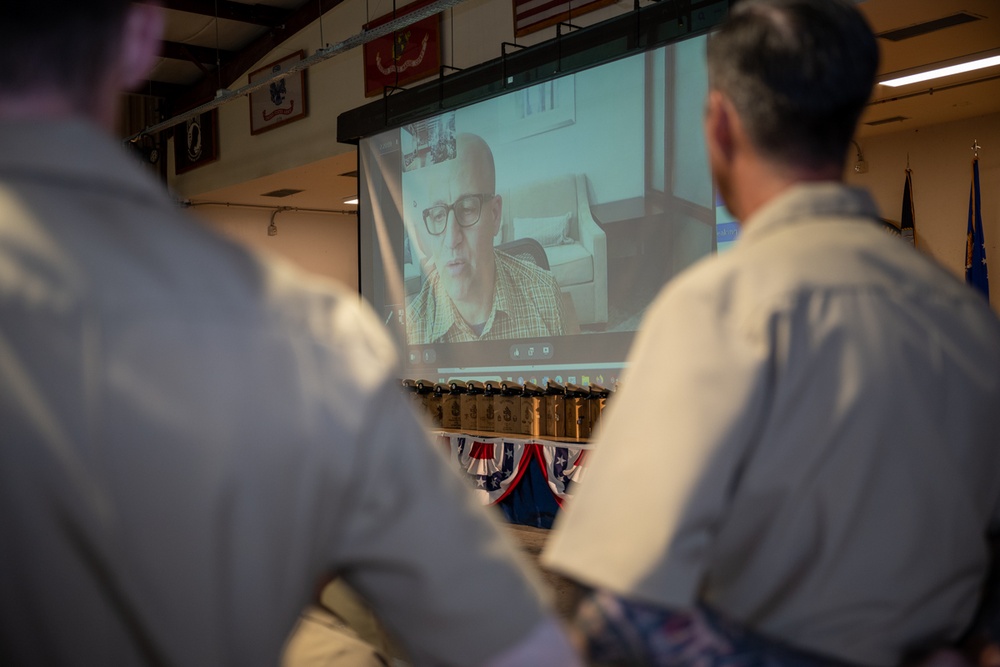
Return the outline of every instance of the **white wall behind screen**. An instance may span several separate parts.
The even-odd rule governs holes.
[[[268,237],[267,230],[272,210],[233,207],[197,206],[192,211],[209,226],[237,241],[251,247],[283,256],[307,271],[322,275],[342,283],[351,291],[358,292],[358,249],[357,222],[355,216],[291,211],[279,212],[274,220],[279,233]]]

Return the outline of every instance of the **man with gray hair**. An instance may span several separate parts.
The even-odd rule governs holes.
[[[277,665],[285,639],[319,583],[338,575],[367,601],[417,665],[580,665],[564,634],[500,528],[431,444],[400,390],[395,352],[381,323],[351,292],[224,240],[187,217],[113,137],[122,90],[138,85],[157,60],[164,18],[161,6],[125,0],[49,0],[45,2],[4,2],[0,11],[0,73],[0,665],[133,665],[220,666]]]
[[[560,289],[553,275],[535,264],[512,256],[495,248],[494,239],[500,232],[504,202],[497,192],[494,158],[489,145],[478,135],[463,133],[456,137],[454,158],[404,174],[404,190],[411,205],[404,213],[416,247],[427,256],[428,272],[420,290],[406,307],[407,344],[418,345],[565,335],[566,316]]]
[[[542,562],[592,588],[578,615],[594,661],[613,664],[796,665],[897,665],[961,638],[972,620],[990,566],[989,539],[1000,529],[1000,322],[981,297],[921,253],[882,232],[875,204],[866,192],[844,185],[842,176],[852,135],[873,84],[879,58],[875,38],[858,10],[848,0],[747,0],[738,3],[708,43],[709,91],[703,123],[713,175],[727,206],[741,223],[742,237],[728,253],[704,260],[667,285],[647,314],[632,351],[622,388],[606,416],[587,480],[560,516]]]

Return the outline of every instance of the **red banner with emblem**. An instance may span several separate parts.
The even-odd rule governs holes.
[[[439,73],[441,65],[440,13],[419,21],[399,30],[364,44],[365,97],[381,95],[387,86],[403,86]],[[369,30],[429,4],[430,0],[418,0],[399,11],[378,18],[366,24],[364,28]]]

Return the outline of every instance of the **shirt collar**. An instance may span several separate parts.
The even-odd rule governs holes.
[[[824,217],[854,217],[874,220],[879,217],[877,206],[869,193],[864,189],[831,181],[829,182],[805,183],[794,185],[767,203],[746,221],[741,232],[741,242],[751,242],[790,225],[807,224]]]
[[[451,299],[444,288],[438,275],[434,285],[433,293],[435,302],[435,310],[444,310],[444,316],[435,316],[432,328],[429,332],[429,340],[437,341],[442,339],[453,327],[466,330],[470,334],[477,338],[481,338],[487,335],[492,329],[500,315],[507,315],[510,311],[513,298],[512,288],[502,265],[500,253],[495,251],[496,267],[496,282],[493,302],[490,313],[483,328],[481,335],[476,337],[470,327],[465,323]]]
[[[54,176],[70,183],[78,183],[97,188],[115,188],[130,196],[156,200],[162,204],[173,204],[164,186],[131,158],[123,144],[115,140],[95,125],[80,119],[40,120],[10,121],[0,124],[0,173],[13,173],[26,178],[38,176],[50,181]]]
[[[509,315],[514,307],[516,296],[502,253],[495,250],[495,291],[492,309],[483,332],[485,334],[491,330],[499,317]]]
[[[428,333],[428,340],[436,342],[442,340],[453,326],[458,326],[460,316],[445,289],[435,267],[434,281],[432,285],[433,305],[432,325]]]

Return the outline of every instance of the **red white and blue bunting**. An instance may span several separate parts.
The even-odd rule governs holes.
[[[534,461],[543,475],[557,503],[561,506],[564,500],[572,496],[571,487],[584,479],[591,444],[558,442],[535,438],[517,438],[505,437],[487,438],[441,431],[436,431],[435,436],[459,471],[468,476],[473,490],[486,506],[500,502],[519,484]]]

